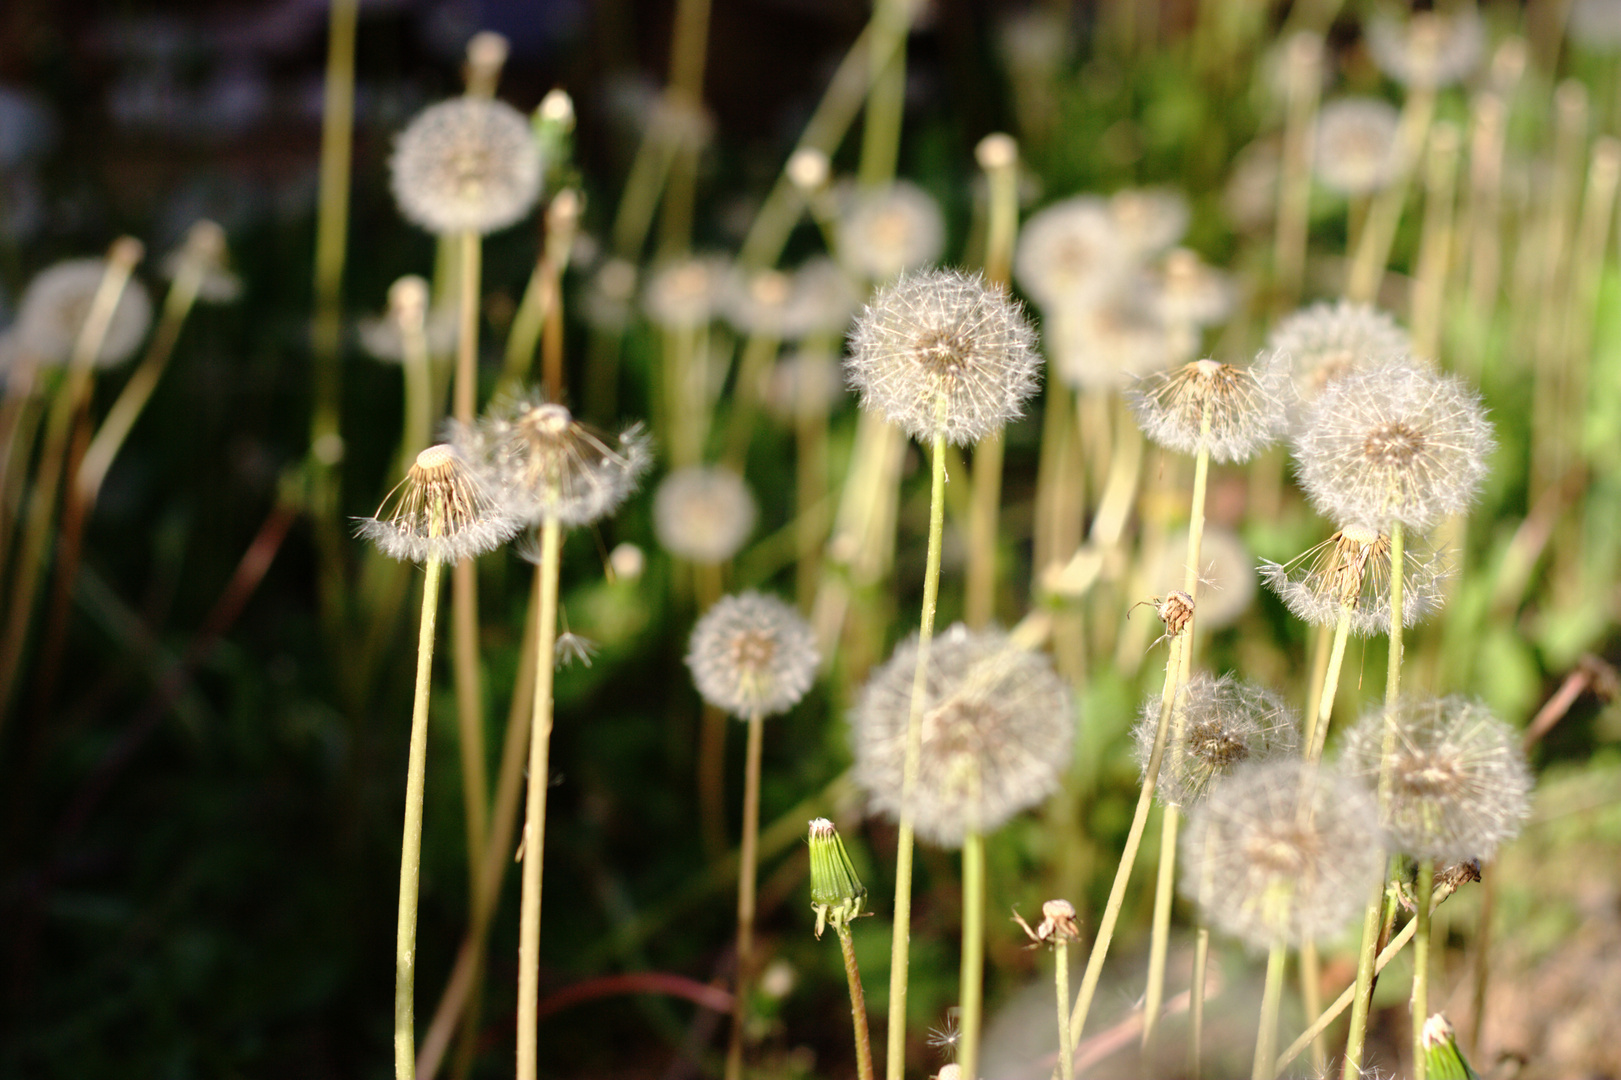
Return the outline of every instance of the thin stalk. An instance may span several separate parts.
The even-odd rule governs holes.
[[[736,971],[734,982],[733,1022],[725,1070],[726,1080],[741,1080],[743,1064],[743,1040],[747,1014],[747,1002],[753,962],[759,820],[759,798],[763,728],[763,717],[757,713],[749,717],[745,766],[743,825],[739,861],[737,916]]]
[[[577,231],[580,197],[574,189],[564,189],[551,200],[545,212],[546,232],[544,244],[512,322],[507,341],[502,382],[510,387],[523,385],[530,377],[537,347],[544,338],[543,383],[548,400],[561,402],[563,393],[561,343],[561,321],[557,318],[561,305],[561,278]],[[559,337],[555,357],[550,340],[554,323]]]
[[[432,371],[433,363],[423,321],[416,317],[401,327],[404,410],[405,419],[400,450],[402,465],[407,466],[432,440],[436,410]]]
[[[695,111],[701,108],[707,59],[711,0],[677,0],[672,37],[672,50],[666,99],[669,105]],[[664,213],[662,218],[660,248],[666,255],[685,251],[689,247],[697,176],[698,150],[696,146],[683,144],[675,147],[664,187]]]
[[[1316,713],[1311,717],[1308,728],[1307,753],[1308,762],[1315,764],[1321,761],[1347,644],[1350,627],[1350,607],[1342,605],[1333,636]]]
[[[795,466],[796,494],[795,534],[796,550],[796,597],[802,611],[811,611],[820,568],[820,555],[827,531],[825,521],[815,511],[828,497],[828,413],[809,393],[798,393],[794,417],[796,449]],[[831,355],[814,348],[799,353],[796,372],[809,385],[817,385],[825,368],[832,363]]]
[[[1429,904],[1420,902],[1417,906],[1415,921],[1417,925],[1414,940],[1414,967],[1411,994],[1411,1008],[1413,1036],[1413,1080],[1427,1080],[1427,1063],[1423,1038],[1424,1021],[1428,1016],[1429,959],[1432,911]],[[1423,859],[1419,865],[1417,878],[1421,890],[1434,879],[1434,859]]]
[[[1326,626],[1314,624],[1311,629],[1311,673],[1304,716],[1305,724],[1303,744],[1309,748],[1313,740],[1329,662],[1332,635]]]
[[[1188,1067],[1191,1080],[1199,1080],[1202,1066],[1202,1038],[1204,1014],[1206,976],[1208,963],[1210,934],[1209,928],[1201,921],[1196,932],[1193,972],[1193,979],[1190,989],[1190,1014]]]
[[[1070,998],[1068,960],[1068,941],[1060,934],[1055,941],[1055,983],[1057,1020],[1060,1050],[1059,1057],[1059,1070],[1060,1080],[1074,1080],[1075,1072],[1073,1055],[1069,1051],[1072,1041],[1070,1034]]]
[[[962,852],[962,875],[963,909],[959,999],[960,1033],[958,1063],[967,1077],[977,1077],[982,1021],[984,942],[984,919],[986,878],[984,836],[976,830],[965,834]]]
[[[931,495],[929,532],[916,663],[903,768],[902,811],[897,838],[896,883],[892,937],[886,1060],[886,1080],[900,1080],[904,1077],[906,1016],[914,836],[914,815],[912,804],[916,794],[921,748],[923,704],[928,662],[936,613],[943,532],[946,472],[945,467],[946,445],[944,435],[936,435],[931,450]]]
[[[1354,301],[1371,303],[1377,295],[1400,219],[1414,165],[1426,142],[1435,109],[1436,93],[1433,87],[1419,85],[1411,88],[1400,117],[1397,139],[1401,163],[1397,175],[1390,184],[1376,195],[1357,241],[1346,285],[1346,297]]]
[[[1275,1068],[1278,1018],[1286,954],[1286,945],[1281,940],[1274,942],[1269,952],[1251,1080],[1269,1080]]]
[[[1308,940],[1302,944],[1299,957],[1300,965],[1301,996],[1305,1015],[1314,1016],[1322,1012],[1321,989],[1321,970],[1318,949],[1315,941]],[[1320,1037],[1311,1042],[1312,1069],[1315,1075],[1321,1076],[1326,1075],[1327,1059],[1327,1049],[1326,1040]]]
[[[851,933],[847,923],[842,922],[835,928],[839,941],[849,989],[857,1062],[858,1080],[873,1080],[873,1063],[864,992]]]
[[[1176,861],[1173,854],[1176,850],[1180,816],[1178,806],[1168,805],[1162,809],[1162,835],[1153,914],[1150,955],[1145,998],[1141,1044],[1146,1049],[1153,1038],[1163,999],[1165,970]]]
[[[910,3],[906,0],[877,0],[872,21],[874,36],[879,42],[870,55],[870,88],[867,97],[858,179],[864,187],[878,187],[889,183],[895,177],[905,99],[906,43],[910,19]]]
[[[549,785],[549,743],[553,719],[554,654],[556,637],[561,541],[561,527],[555,518],[547,518],[540,528],[539,606],[535,653],[535,687],[531,727],[521,886],[516,1073],[518,1080],[535,1080],[538,1060],[538,1024],[539,952],[547,793]]]
[[[395,1027],[394,1038],[396,1080],[415,1080],[414,978],[416,962],[416,939],[429,706],[436,620],[442,565],[436,557],[427,561],[424,578],[402,844],[398,922],[396,948]]]
[[[1441,123],[1436,126],[1430,142],[1425,174],[1425,203],[1421,237],[1412,292],[1412,320],[1415,348],[1420,356],[1439,357],[1442,315],[1450,269],[1454,224],[1453,219],[1457,169],[1462,137],[1455,125]]]

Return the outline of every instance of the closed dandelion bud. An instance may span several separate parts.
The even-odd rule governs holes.
[[[1172,590],[1164,599],[1157,599],[1154,603],[1156,613],[1165,627],[1167,637],[1174,637],[1183,631],[1194,614],[1195,603],[1192,597],[1182,590]]]
[[[1332,382],[1305,414],[1294,438],[1299,481],[1316,509],[1330,520],[1360,522],[1383,529],[1396,521],[1415,529],[1428,529],[1448,514],[1464,510],[1472,502],[1486,474],[1486,458],[1495,444],[1479,397],[1457,377],[1436,373],[1411,360],[1389,362]]]
[[[482,464],[491,484],[514,514],[531,525],[553,520],[566,527],[587,524],[613,512],[635,488],[651,461],[646,433],[636,424],[615,438],[597,432],[574,419],[566,407],[533,395],[501,402],[475,426],[457,426],[457,441],[469,458]]]
[[[884,189],[850,189],[843,192],[837,230],[840,258],[856,275],[874,281],[887,281],[906,270],[934,263],[943,252],[945,236],[944,221],[936,201],[916,185],[901,180]]]
[[[1426,1075],[1432,1080],[1479,1080],[1478,1075],[1463,1057],[1457,1046],[1453,1027],[1443,1014],[1436,1013],[1425,1021],[1420,1038],[1425,1051]]]
[[[793,608],[776,598],[751,591],[722,598],[699,620],[692,634],[686,661],[701,696],[710,704],[740,718],[772,715],[788,711],[805,695],[814,680],[819,658],[813,629]]]
[[[1279,322],[1267,339],[1267,348],[1286,358],[1299,399],[1308,404],[1334,379],[1381,363],[1410,355],[1414,346],[1410,335],[1398,325],[1392,316],[1372,306],[1341,299],[1336,302],[1319,302],[1291,314]]]
[[[42,365],[59,365],[69,361],[107,270],[107,261],[98,257],[61,261],[37,275],[23,292],[12,332],[19,353]],[[122,290],[93,363],[98,368],[113,367],[129,359],[141,345],[151,324],[152,306],[148,292],[138,280],[131,278]]]
[[[1394,81],[1414,88],[1436,88],[1462,81],[1479,66],[1485,54],[1486,36],[1484,24],[1478,12],[1472,7],[1459,6],[1449,12],[1427,11],[1413,13],[1403,25],[1385,14],[1371,19],[1366,32],[1368,51],[1376,66]]]
[[[825,818],[816,818],[809,823],[809,849],[812,907],[816,914],[815,934],[819,939],[826,925],[832,925],[837,931],[861,915],[866,893],[833,823]]]
[[[1189,807],[1201,800],[1212,785],[1247,763],[1258,763],[1297,753],[1299,741],[1299,718],[1274,691],[1236,680],[1231,674],[1216,678],[1201,672],[1177,690],[1155,792],[1163,804]],[[1157,696],[1144,703],[1133,733],[1140,770],[1146,770],[1158,729],[1161,704]]]
[[[917,836],[941,847],[959,847],[968,832],[988,833],[1053,792],[1069,762],[1074,725],[1068,694],[1047,656],[1019,648],[1000,629],[970,630],[958,623],[932,642],[924,677],[921,747],[914,804],[911,808]],[[873,810],[897,821],[903,816],[903,776],[917,649],[915,637],[902,644],[870,678],[852,714],[855,775]]]
[[[1098,196],[1079,195],[1051,205],[1033,214],[1022,227],[1014,253],[1013,274],[1021,289],[1050,315],[1056,308],[1098,298],[1118,285],[1119,272],[1128,264],[1125,245],[1116,228],[1106,202]]]
[[[1484,705],[1455,695],[1439,699],[1403,700],[1389,708],[1370,712],[1348,731],[1340,760],[1343,769],[1380,793],[1380,820],[1392,848],[1415,857],[1449,862],[1472,858],[1490,859],[1500,844],[1516,835],[1528,812],[1531,777],[1516,735]]]
[[[959,445],[968,445],[998,430],[1020,415],[1023,403],[1036,390],[1041,362],[1032,331],[1019,305],[1003,289],[990,287],[978,276],[954,270],[931,270],[908,274],[882,289],[857,319],[850,335],[846,374],[864,409],[875,409],[923,443],[940,436]]]
[[[1367,894],[1383,873],[1385,861],[1373,798],[1360,784],[1337,771],[1282,758],[1242,768],[1215,785],[1191,812],[1180,844],[1181,893],[1198,903],[1212,926],[1263,949],[1279,942],[1292,946],[1336,936],[1362,909]]]
[[[573,154],[572,137],[576,123],[574,104],[570,95],[560,88],[554,88],[543,97],[531,120],[533,135],[540,152],[543,165],[555,174],[560,164],[567,163]]]
[[[1325,102],[1317,119],[1313,167],[1316,177],[1326,187],[1347,196],[1366,196],[1388,185],[1396,176],[1400,167],[1397,142],[1399,115],[1394,107],[1380,99],[1349,97]]]
[[[1321,544],[1286,564],[1262,561],[1260,575],[1295,617],[1315,626],[1336,626],[1343,613],[1348,613],[1350,632],[1365,636],[1388,633],[1391,629],[1390,608],[1391,537],[1367,526],[1345,526]],[[1406,540],[1403,562],[1402,625],[1412,627],[1436,612],[1445,601],[1442,585],[1450,572],[1446,559],[1415,536]]]
[[[496,495],[454,446],[442,443],[421,451],[402,482],[392,492],[375,517],[358,521],[357,534],[374,542],[383,553],[400,561],[455,563],[490,551],[511,539],[523,527],[523,521],[505,509]]]
[[[690,466],[673,471],[660,483],[655,493],[653,511],[655,533],[661,545],[672,554],[695,563],[713,564],[724,562],[737,553],[752,531],[757,515],[755,500],[741,477],[722,467]]]
[[[544,163],[526,118],[506,103],[482,98],[462,97],[432,105],[417,115],[399,136],[390,162],[393,193],[402,215],[427,231],[441,235],[469,232],[486,234],[511,226],[530,212],[539,194]]]
[[[1114,227],[1128,257],[1136,262],[1144,262],[1166,251],[1182,239],[1190,219],[1190,210],[1186,197],[1179,192],[1166,188],[1123,189],[1109,198],[1109,210]]]
[[[1251,365],[1240,367],[1205,358],[1140,380],[1127,395],[1140,427],[1155,443],[1167,448],[1194,455],[1207,445],[1212,459],[1218,462],[1246,462],[1280,435],[1287,425],[1288,374],[1279,356],[1264,351]]]

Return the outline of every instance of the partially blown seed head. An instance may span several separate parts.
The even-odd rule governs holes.
[[[1371,711],[1347,732],[1341,767],[1380,792],[1380,819],[1391,847],[1417,858],[1432,858],[1447,862],[1476,858],[1488,861],[1501,843],[1515,836],[1528,813],[1531,777],[1515,734],[1482,704],[1456,695],[1439,699],[1403,700],[1390,708]]]
[[[1188,807],[1202,800],[1212,785],[1246,763],[1259,763],[1296,752],[1299,741],[1299,718],[1274,691],[1239,681],[1230,674],[1217,678],[1201,672],[1177,690],[1155,792],[1162,804]],[[1133,733],[1140,769],[1146,774],[1159,722],[1161,702],[1157,695],[1145,701]]]
[[[1293,946],[1334,936],[1361,910],[1370,889],[1384,870],[1384,857],[1373,799],[1360,784],[1337,771],[1283,758],[1240,769],[1214,786],[1190,814],[1181,842],[1181,893],[1199,903],[1211,925],[1264,949],[1278,940]]]
[[[813,629],[793,608],[774,597],[751,591],[725,597],[715,603],[694,627],[686,660],[700,694],[707,702],[740,718],[772,715],[788,711],[803,697],[813,682],[819,659]]]
[[[1054,791],[1069,761],[1074,724],[1067,691],[1046,656],[1018,648],[999,629],[972,631],[959,624],[933,640],[925,673],[918,782],[912,811],[918,836],[942,847],[959,847],[968,832],[991,832],[1019,811],[1037,803]],[[915,637],[902,644],[867,683],[851,716],[856,778],[874,810],[898,821],[903,815],[903,776],[917,649]]]
[[[857,319],[850,335],[846,372],[851,387],[859,392],[863,408],[876,409],[925,444],[938,435],[961,446],[975,442],[1019,417],[1024,401],[1035,391],[1041,362],[1033,332],[1019,304],[1002,289],[987,286],[980,277],[953,270],[931,270],[907,274],[881,290]]]
[[[432,105],[418,114],[399,136],[390,162],[393,191],[402,216],[430,232],[441,235],[468,232],[487,234],[514,224],[528,214],[539,195],[543,168],[540,153],[525,116],[505,103],[484,98],[460,97]]]
[[[500,501],[454,445],[439,444],[421,451],[402,482],[390,494],[376,516],[358,521],[357,534],[374,542],[386,555],[401,561],[454,563],[487,552],[510,540],[523,526],[523,521],[504,509]]]
[[[1304,414],[1294,440],[1299,480],[1318,512],[1333,520],[1365,523],[1384,530],[1395,520],[1416,529],[1427,529],[1447,514],[1464,510],[1473,500],[1486,474],[1486,458],[1495,444],[1479,397],[1457,377],[1436,373],[1415,362],[1398,359],[1332,382]]]
[[[1298,619],[1313,625],[1334,627],[1343,613],[1349,616],[1349,630],[1363,636],[1388,633],[1391,628],[1390,602],[1391,536],[1366,526],[1346,526],[1322,543],[1286,564],[1262,561],[1259,575]],[[1416,537],[1404,538],[1402,624],[1411,628],[1440,609],[1445,599],[1441,586],[1450,572],[1446,559]]]
[[[1330,381],[1367,367],[1412,354],[1412,337],[1388,314],[1372,306],[1341,299],[1336,302],[1320,302],[1290,314],[1275,327],[1267,341],[1267,347],[1287,359],[1299,398],[1305,403],[1314,399]]]
[[[1143,377],[1127,395],[1140,426],[1153,441],[1167,448],[1195,455],[1204,444],[1217,462],[1246,461],[1285,430],[1290,386],[1285,366],[1275,353],[1263,352],[1249,366],[1236,366],[1209,359],[1198,360],[1170,371]]]
[[[736,473],[721,467],[693,466],[674,470],[659,484],[654,499],[654,528],[660,544],[673,554],[696,563],[712,564],[727,561],[740,549],[752,530],[756,519],[756,503],[746,484]]]
[[[97,257],[62,261],[40,273],[28,285],[21,298],[13,331],[17,348],[24,355],[43,365],[59,365],[70,359],[107,270],[107,262]],[[146,288],[132,277],[123,289],[93,363],[99,368],[113,367],[130,358],[140,346],[152,322],[152,304]]]
[[[1313,171],[1324,186],[1345,195],[1356,196],[1366,195],[1385,187],[1394,179],[1400,165],[1397,143],[1398,113],[1389,103],[1379,99],[1347,97],[1324,103],[1318,116]]]

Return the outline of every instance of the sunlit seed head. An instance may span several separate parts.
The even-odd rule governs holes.
[[[838,337],[844,334],[861,302],[861,296],[846,270],[829,257],[819,256],[806,261],[792,274],[792,295],[783,329],[785,340],[801,340],[814,337]]]
[[[1300,482],[1316,509],[1331,520],[1355,522],[1386,530],[1394,520],[1416,529],[1428,529],[1448,514],[1463,510],[1472,502],[1487,472],[1486,459],[1495,444],[1478,395],[1456,377],[1437,373],[1414,361],[1397,359],[1331,382],[1303,415],[1295,435],[1295,455]]]
[[[876,282],[885,282],[908,270],[934,263],[944,250],[944,220],[936,201],[920,188],[906,181],[897,181],[886,189],[847,189],[841,192],[837,232],[840,257],[855,275]]]
[[[1263,560],[1260,576],[1298,619],[1313,625],[1335,627],[1343,613],[1349,616],[1350,631],[1363,636],[1388,633],[1391,627],[1390,606],[1391,536],[1366,526],[1346,526],[1322,543],[1284,565]],[[1448,561],[1418,536],[1404,538],[1402,617],[1403,626],[1412,627],[1436,612],[1446,600],[1442,585],[1451,572]]]
[[[469,232],[486,234],[511,226],[530,212],[539,194],[543,169],[540,152],[524,116],[507,104],[490,99],[462,97],[432,105],[417,115],[399,136],[390,162],[393,191],[402,216],[428,231],[441,235]]]
[[[735,472],[722,467],[692,466],[675,470],[661,481],[655,493],[653,510],[655,532],[661,545],[672,554],[695,563],[712,564],[724,562],[737,553],[752,531],[756,518],[756,503],[746,484]]]
[[[696,623],[685,659],[699,692],[705,701],[740,718],[773,715],[791,710],[811,687],[819,661],[813,629],[794,609],[777,598],[751,591],[722,598]]]
[[[97,257],[61,261],[37,275],[22,293],[12,330],[19,353],[36,363],[48,366],[64,364],[71,358],[108,268],[107,261]],[[123,289],[93,363],[98,368],[113,367],[129,359],[139,349],[152,322],[152,304],[146,288],[132,276]]]
[[[389,290],[389,309],[386,314],[362,318],[357,321],[357,335],[363,349],[375,359],[399,364],[409,359],[406,344],[407,335],[421,333],[429,356],[447,356],[454,350],[459,332],[459,313],[454,307],[444,305],[423,310],[429,298],[426,282],[412,274],[397,280]]]
[[[1145,376],[1126,395],[1141,428],[1156,444],[1193,455],[1207,445],[1212,459],[1221,462],[1246,461],[1274,441],[1287,427],[1291,387],[1284,362],[1274,353],[1263,351],[1251,365],[1237,366],[1204,358],[1167,372]]]
[[[638,424],[626,430],[615,439],[575,420],[566,407],[531,394],[498,402],[476,425],[456,427],[456,444],[489,476],[489,483],[515,515],[531,525],[553,520],[566,527],[587,524],[613,512],[633,492],[651,461],[647,436]]]
[[[1001,630],[970,630],[958,624],[933,640],[925,673],[921,751],[915,801],[911,808],[918,837],[941,847],[959,847],[968,832],[991,832],[1024,808],[1035,805],[1056,789],[1068,762],[1075,723],[1067,691],[1046,656],[1016,647]],[[874,811],[896,821],[903,815],[903,775],[917,648],[915,637],[902,644],[869,679],[851,716],[856,778]]]
[[[1180,892],[1198,903],[1212,926],[1262,949],[1278,942],[1294,945],[1336,936],[1361,911],[1371,888],[1383,873],[1385,857],[1373,798],[1360,783],[1335,770],[1313,766],[1289,756],[1239,768],[1214,785],[1192,810],[1180,843]]]
[[[622,542],[613,548],[608,557],[608,569],[612,580],[621,583],[634,583],[640,579],[645,570],[646,558],[644,551],[639,545],[629,542]]]
[[[1047,346],[1056,374],[1071,386],[1083,390],[1121,389],[1131,384],[1134,379],[1166,368],[1175,356],[1172,337],[1150,297],[1124,294],[1111,296],[1101,302],[1065,307],[1048,313],[1044,325]]]
[[[1060,308],[1093,301],[1118,285],[1119,274],[1130,264],[1125,242],[1118,233],[1106,202],[1098,196],[1079,195],[1051,205],[1032,215],[1022,227],[1014,253],[1013,274],[1020,288],[1051,317]]]
[[[1409,334],[1398,325],[1392,316],[1370,305],[1341,300],[1334,302],[1322,301],[1297,311],[1280,321],[1268,337],[1267,347],[1286,359],[1301,403],[1312,402],[1329,382],[1363,368],[1412,354],[1413,343]]]
[[[420,452],[405,477],[384,502],[375,517],[359,520],[356,534],[375,543],[387,555],[401,561],[454,563],[490,551],[511,539],[522,528],[522,521],[507,511],[496,494],[453,445],[438,444]]]
[[[851,387],[859,393],[863,408],[874,409],[925,444],[938,435],[960,446],[973,443],[1017,418],[1038,384],[1041,359],[1035,348],[1035,336],[1019,304],[1002,288],[989,286],[979,277],[953,269],[912,272],[880,290],[856,321],[850,335],[845,371]]]
[[[1203,262],[1196,253],[1184,248],[1177,248],[1168,252],[1154,273],[1157,286],[1152,295],[1161,319],[1168,324],[1204,327],[1221,324],[1231,316],[1238,299],[1237,287],[1229,276]]]
[[[1162,804],[1189,807],[1203,799],[1211,786],[1245,763],[1258,763],[1298,752],[1300,719],[1279,695],[1268,689],[1242,682],[1231,675],[1216,678],[1201,672],[1177,690],[1155,792]],[[1146,774],[1159,724],[1161,701],[1157,693],[1143,704],[1133,733],[1139,768]]]
[[[832,166],[826,153],[814,148],[804,147],[794,151],[785,166],[785,173],[790,181],[803,193],[812,193],[820,190],[827,184]]]
[[[1367,51],[1381,71],[1394,81],[1413,88],[1434,88],[1450,85],[1466,78],[1480,65],[1486,49],[1486,30],[1481,16],[1473,6],[1459,5],[1448,11],[1416,11],[1403,23],[1386,15],[1378,15],[1370,20],[1366,30]]]
[[[1123,244],[1128,257],[1139,262],[1145,262],[1165,252],[1181,240],[1186,232],[1190,218],[1190,208],[1185,195],[1168,188],[1147,188],[1143,189],[1123,189],[1110,197],[1108,205],[1115,232]]]
[[[643,297],[643,305],[650,320],[662,329],[691,330],[706,326],[720,310],[732,272],[729,262],[718,255],[686,258],[667,263],[652,272]]]
[[[1256,591],[1257,577],[1252,556],[1241,538],[1233,530],[1208,524],[1203,532],[1197,574],[1199,585],[1199,623],[1202,630],[1215,630],[1231,625],[1250,607]],[[1159,595],[1182,587],[1186,581],[1187,534],[1184,530],[1167,537],[1161,545],[1147,584]]]
[[[1319,181],[1327,188],[1349,196],[1365,196],[1386,186],[1396,177],[1400,164],[1397,142],[1398,112],[1388,103],[1379,99],[1347,97],[1327,102],[1321,108],[1317,122],[1313,170]]]
[[[1475,858],[1489,860],[1501,844],[1517,834],[1529,811],[1531,779],[1516,733],[1496,718],[1484,704],[1454,695],[1439,699],[1404,699],[1392,707],[1367,713],[1347,732],[1340,765],[1380,794],[1380,819],[1391,848],[1418,858],[1434,858],[1444,862]]]

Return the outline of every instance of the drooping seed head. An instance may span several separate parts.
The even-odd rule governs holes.
[[[1413,88],[1434,88],[1450,85],[1466,78],[1479,66],[1485,54],[1486,34],[1484,23],[1475,7],[1459,5],[1448,11],[1422,11],[1413,13],[1404,24],[1386,15],[1375,16],[1367,25],[1366,40],[1369,54],[1380,70],[1394,81]]]
[[[420,452],[402,482],[390,493],[375,517],[358,520],[357,535],[374,542],[383,553],[400,561],[456,563],[491,550],[510,540],[523,526],[523,520],[510,513],[455,446],[439,443]]]
[[[701,696],[712,705],[738,717],[766,716],[789,711],[804,695],[813,682],[819,658],[813,629],[793,608],[774,597],[751,591],[721,598],[698,622],[692,634],[686,661]]]
[[[693,466],[674,470],[660,482],[654,497],[654,528],[660,544],[674,555],[695,563],[716,564],[727,561],[740,549],[752,530],[756,519],[756,503],[745,482],[735,473],[723,467]]]
[[[1388,361],[1411,355],[1413,344],[1410,335],[1388,314],[1372,306],[1341,299],[1336,302],[1319,302],[1289,315],[1277,325],[1267,339],[1267,347],[1287,360],[1300,402],[1309,404],[1333,379]]]
[[[1503,842],[1515,836],[1528,813],[1531,777],[1516,735],[1483,704],[1456,695],[1438,699],[1402,700],[1392,707],[1369,712],[1347,732],[1341,767],[1380,793],[1380,820],[1392,848],[1418,858],[1432,858],[1445,862],[1474,858],[1489,860]]]
[[[418,114],[399,136],[390,162],[393,194],[403,216],[431,233],[446,235],[467,232],[486,234],[511,226],[530,212],[539,194],[544,165],[526,117],[505,103],[484,98],[460,97],[432,105]]]
[[[846,373],[851,387],[860,393],[862,408],[876,409],[924,444],[938,435],[958,445],[970,444],[998,430],[1020,415],[1024,401],[1036,390],[1041,362],[1032,331],[1019,304],[1001,288],[988,286],[980,277],[953,270],[930,270],[906,274],[879,292],[858,318],[850,335]]]
[[[991,832],[1021,810],[1038,803],[1055,790],[1069,761],[1074,724],[1068,694],[1046,656],[1019,648],[999,629],[972,631],[958,623],[932,642],[925,674],[918,781],[912,812],[918,837],[942,847],[959,847],[968,832]],[[904,764],[917,650],[915,637],[902,644],[870,678],[851,715],[856,780],[873,810],[895,821],[902,817]]]
[[[1351,632],[1361,635],[1387,634],[1391,629],[1390,603],[1391,537],[1370,527],[1353,525],[1342,528],[1324,542],[1285,564],[1262,561],[1260,576],[1298,619],[1316,626],[1336,626],[1342,613],[1349,614]],[[1404,539],[1402,625],[1412,627],[1439,610],[1446,598],[1441,586],[1451,572],[1446,558],[1415,536]]]
[[[1190,813],[1180,846],[1182,870],[1179,892],[1198,903],[1211,925],[1262,949],[1280,941],[1293,946],[1337,935],[1362,908],[1368,893],[1383,872],[1385,859],[1374,800],[1360,784],[1335,770],[1310,765],[1297,759],[1279,758],[1239,769],[1215,785]]]
[[[1415,529],[1428,529],[1446,515],[1463,510],[1472,502],[1486,474],[1486,459],[1495,444],[1479,397],[1456,377],[1438,373],[1410,360],[1396,360],[1333,381],[1304,414],[1294,439],[1299,480],[1317,511],[1332,520],[1358,522],[1386,530],[1394,520]]]
[[[1324,103],[1318,115],[1313,165],[1314,174],[1325,187],[1347,196],[1364,196],[1387,186],[1396,176],[1400,166],[1397,132],[1399,117],[1395,108],[1381,99],[1346,97]]]
[[[1300,719],[1279,695],[1268,689],[1239,681],[1231,674],[1216,678],[1201,672],[1177,690],[1155,792],[1162,804],[1189,807],[1203,799],[1211,786],[1246,763],[1258,763],[1298,752]],[[1157,694],[1144,703],[1133,732],[1139,767],[1146,773],[1158,727],[1162,704]]]
[[[65,364],[71,357],[107,271],[107,261],[100,258],[80,258],[57,263],[38,274],[23,292],[12,331],[18,351],[36,363],[48,366]],[[152,306],[148,292],[141,282],[131,277],[123,289],[93,363],[98,368],[113,367],[129,359],[142,344],[152,320]]]
[[[905,271],[935,263],[943,251],[945,238],[944,221],[936,201],[920,188],[906,181],[898,181],[885,189],[845,189],[839,194],[841,207],[837,227],[839,255],[855,276],[877,282],[889,281]]]

